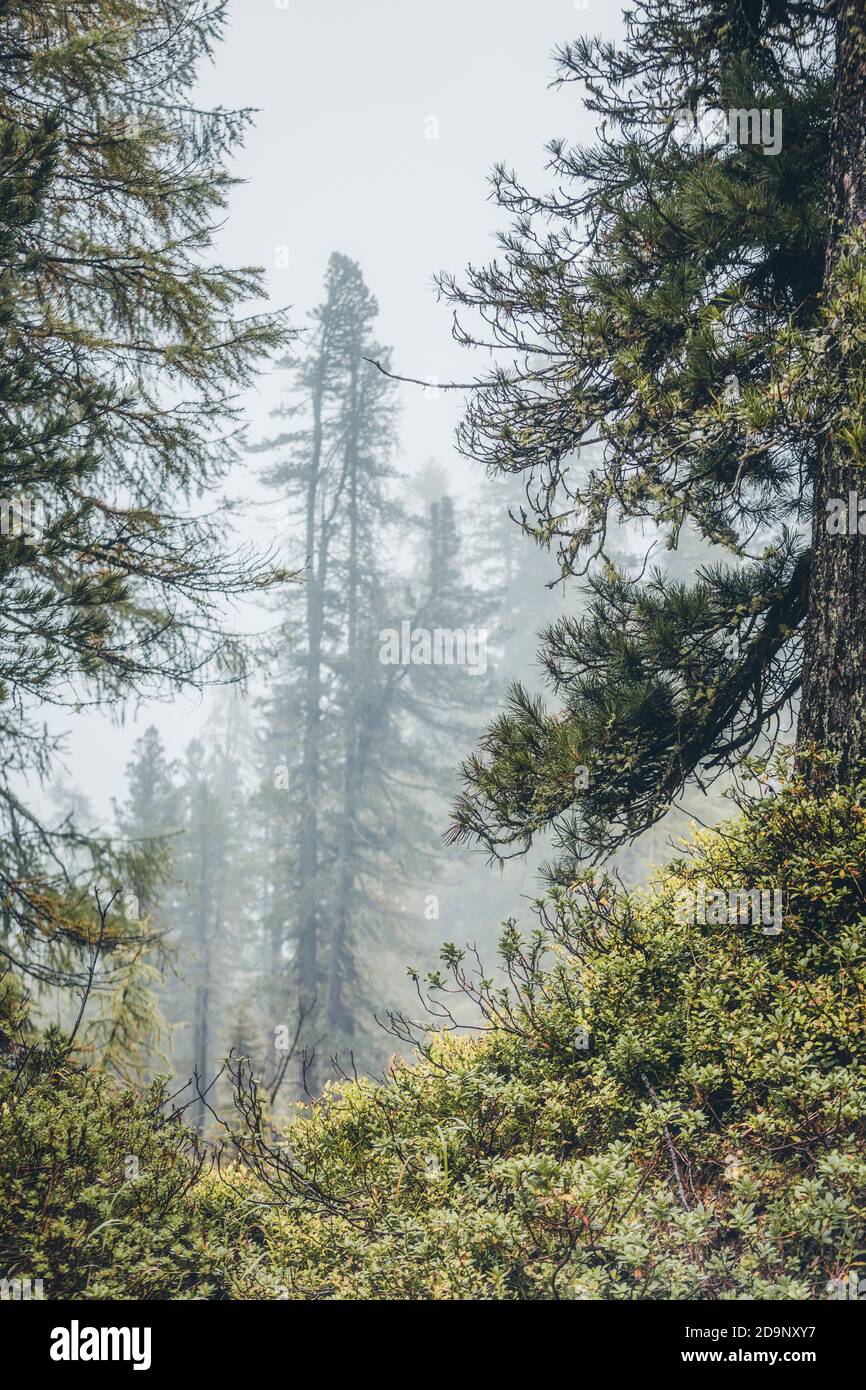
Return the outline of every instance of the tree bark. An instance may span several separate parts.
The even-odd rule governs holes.
[[[866,536],[827,532],[827,504],[830,499],[848,499],[850,492],[866,498],[866,472],[857,458],[835,438],[831,429],[822,455],[815,484],[808,614],[806,619],[803,682],[798,734],[799,747],[813,743],[840,755],[837,779],[843,783],[850,779],[856,762],[866,758]],[[843,236],[861,226],[866,218],[866,3],[862,0],[841,0],[837,7],[836,86],[832,122],[829,198],[829,231],[824,284],[829,289]]]
[[[197,960],[197,972],[194,1001],[193,1046],[193,1068],[198,1077],[198,1090],[192,1112],[193,1123],[199,1132],[203,1132],[205,1121],[205,1104],[202,1092],[208,1088],[211,964],[212,936],[209,919],[212,908],[208,882],[209,874],[208,850],[210,843],[208,820],[208,797],[205,789],[201,785],[195,790],[198,804],[195,810],[198,820],[198,874],[195,937]]]
[[[316,997],[319,981],[318,944],[319,920],[319,801],[322,673],[322,645],[326,575],[325,537],[317,535],[323,441],[323,416],[329,332],[326,319],[312,393],[313,439],[306,502],[306,541],[309,572],[306,583],[306,627],[307,645],[301,785],[302,818],[300,827],[298,873],[299,907],[296,966],[300,1013],[315,1028]],[[318,1089],[317,1067],[314,1052],[315,1038],[303,1036],[299,1080],[300,1091],[315,1095]]]
[[[357,823],[360,810],[360,791],[358,773],[358,745],[360,736],[359,683],[362,679],[359,663],[359,477],[358,441],[360,408],[359,397],[359,373],[361,357],[361,340],[352,355],[345,451],[345,469],[348,499],[347,610],[346,660],[347,670],[344,748],[343,801],[340,825],[338,896],[332,919],[326,1003],[326,1025],[330,1040],[352,1029],[352,1018],[343,998],[346,967],[346,948],[349,937],[354,903],[359,887],[357,883]]]

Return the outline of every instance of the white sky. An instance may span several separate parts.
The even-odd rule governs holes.
[[[566,0],[439,0],[434,5],[397,0],[288,0],[282,9],[272,0],[236,0],[227,40],[202,85],[206,103],[260,108],[255,129],[235,164],[246,185],[237,189],[221,243],[227,258],[267,267],[272,305],[291,304],[296,324],[319,298],[328,255],[336,249],[357,260],[380,304],[379,337],[393,347],[396,370],[422,378],[470,380],[482,363],[451,342],[449,307],[436,301],[431,281],[436,272],[490,259],[498,214],[489,201],[487,177],[497,159],[511,164],[531,187],[545,186],[543,144],[553,136],[590,141],[595,132],[574,85],[552,92],[554,46],[584,31],[613,33],[620,10],[615,0],[585,0],[585,10]],[[416,465],[431,453],[448,463],[460,397],[441,391],[436,399],[406,387],[402,431],[406,461]],[[289,270],[274,269],[278,247],[288,251]],[[431,116],[438,124],[438,139],[427,138]]]

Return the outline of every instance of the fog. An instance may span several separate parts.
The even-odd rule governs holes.
[[[443,941],[470,942],[491,962],[502,920],[526,910],[538,892],[545,839],[529,854],[491,868],[482,849],[442,845],[458,783],[456,771],[515,681],[543,690],[534,655],[541,630],[575,601],[551,554],[539,550],[506,515],[523,501],[520,484],[492,483],[456,450],[455,435],[471,382],[485,370],[485,354],[468,353],[453,340],[451,309],[437,297],[434,275],[488,260],[507,221],[490,201],[489,174],[496,161],[505,161],[529,188],[546,187],[547,141],[558,135],[590,142],[594,123],[571,89],[552,89],[553,50],[577,25],[617,37],[621,21],[613,3],[576,7],[548,0],[533,5],[530,30],[522,2],[445,3],[421,9],[392,1],[275,4],[234,5],[224,40],[200,75],[201,107],[255,108],[254,121],[229,166],[238,181],[214,243],[224,263],[265,267],[268,298],[248,305],[248,314],[285,309],[301,355],[333,253],[355,264],[378,309],[370,330],[400,381],[390,393],[393,437],[387,493],[406,513],[388,532],[389,582],[410,591],[427,561],[429,541],[415,523],[445,496],[455,509],[459,580],[481,596],[478,624],[458,606],[449,613],[458,631],[484,635],[482,680],[442,668],[450,689],[426,729],[420,712],[391,769],[425,817],[393,861],[360,870],[358,938],[345,988],[357,996],[335,1035],[300,1036],[298,1048],[320,1048],[316,1086],[330,1073],[331,1057],[349,1048],[353,1065],[379,1072],[396,1040],[377,1034],[382,1013],[412,1006],[405,967],[434,968]],[[286,602],[244,597],[227,610],[232,624],[260,643],[245,685],[164,693],[158,701],[46,714],[52,731],[63,734],[65,753],[33,800],[49,818],[74,810],[80,825],[144,845],[150,835],[168,835],[169,881],[146,906],[174,962],[156,993],[167,1025],[163,1055],[176,1075],[214,1073],[229,1046],[249,1051],[268,1069],[275,1031],[295,1029],[297,951],[290,882],[254,863],[264,835],[285,836],[285,873],[304,832],[305,812],[265,810],[256,830],[236,806],[254,806],[270,779],[293,799],[292,764],[303,735],[291,722],[276,737],[264,733],[267,705],[278,703],[292,641],[290,612],[298,612],[307,567],[301,497],[263,483],[263,470],[280,456],[266,446],[283,428],[278,412],[291,400],[292,371],[272,362],[240,398],[242,445],[226,489],[238,508],[224,523],[227,549],[248,544],[279,555],[297,577]],[[217,862],[194,861],[189,748],[201,759],[230,755],[232,766],[212,769],[205,797],[226,815]],[[130,805],[129,759],[144,777],[157,745],[179,799],[160,821]],[[675,816],[618,863],[632,881],[668,855],[683,818]],[[266,921],[275,900],[282,900],[284,940],[274,944]],[[636,533],[624,533],[613,543],[627,564]],[[277,974],[280,1003],[266,998]],[[407,613],[394,610],[394,622],[409,629]]]

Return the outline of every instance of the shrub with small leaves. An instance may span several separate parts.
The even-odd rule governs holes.
[[[395,1062],[387,1085],[361,1080],[334,1087],[293,1125],[288,1135],[295,1189],[254,1220],[266,1257],[235,1273],[234,1296],[267,1297],[263,1281],[279,1268],[293,1298],[821,1299],[866,1262],[866,785],[816,796],[796,778],[744,807],[739,820],[696,837],[687,856],[642,893],[630,895],[587,876],[539,903],[541,929],[526,939],[509,923],[501,941],[506,986],[500,988],[454,946],[443,951],[443,971],[419,986],[441,1021],[421,1043],[417,1063]],[[780,889],[785,910],[780,934],[765,935],[760,925],[720,925],[684,920],[675,907],[684,888],[702,881],[719,889]],[[449,990],[471,994],[490,1026],[480,1037],[461,1036],[447,1027]],[[394,1020],[401,1037],[410,1031],[406,1020]]]
[[[63,1037],[50,1033],[40,1046],[23,1048],[13,1045],[0,1059],[0,1279],[42,1279],[45,1299],[186,1299],[227,1297],[226,1268],[233,1257],[214,1227],[209,1227],[199,1197],[208,1183],[182,1119],[166,1103],[165,1085],[158,1080],[143,1094],[120,1089],[107,1075],[69,1065]]]

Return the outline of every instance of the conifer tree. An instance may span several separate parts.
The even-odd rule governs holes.
[[[451,667],[383,661],[383,635],[413,621],[425,630],[464,628],[474,619],[469,587],[455,582],[457,540],[452,505],[445,498],[418,522],[403,513],[397,501],[392,458],[395,450],[393,385],[374,363],[388,358],[371,336],[377,307],[356,264],[337,254],[329,260],[323,304],[315,310],[305,352],[291,363],[293,389],[283,433],[267,445],[276,454],[265,480],[304,517],[303,553],[307,561],[303,594],[289,593],[271,680],[263,702],[262,781],[257,808],[269,821],[258,834],[268,847],[266,879],[258,894],[268,913],[267,959],[281,980],[290,979],[297,1003],[280,999],[280,1025],[302,1020],[303,1086],[315,1093],[331,1055],[350,1052],[381,1061],[385,1048],[371,1042],[371,1014],[383,1001],[383,965],[402,919],[406,886],[417,872],[428,873],[438,839],[431,823],[431,737],[453,757],[460,710],[474,679]],[[414,571],[398,555],[407,540],[425,559]]]
[[[171,942],[176,948],[178,982],[171,991],[171,1021],[177,1028],[176,1067],[183,1079],[194,1078],[198,1084],[190,1115],[199,1130],[205,1128],[206,1098],[232,1042],[233,1004],[240,981],[243,946],[252,924],[252,904],[249,898],[245,848],[246,806],[240,769],[235,755],[217,742],[192,741],[186,749],[179,786],[182,809],[182,832],[176,842]]]
[[[171,837],[177,834],[180,823],[180,800],[176,782],[176,768],[167,759],[162,739],[156,727],[151,724],[135,743],[126,769],[127,795],[122,805],[115,802],[115,816],[120,832],[127,840],[158,852],[150,858],[163,860],[163,879],[168,871],[172,847]],[[131,882],[128,889],[135,897],[136,916],[145,917],[157,908],[161,896],[159,883],[153,884],[143,878]]]
[[[275,718],[269,743],[276,753],[273,768],[284,768],[285,790],[292,788],[285,851],[292,859],[291,947],[299,1013],[306,1019],[303,1085],[314,1091],[317,1084],[313,1054],[326,991],[325,942],[329,912],[328,889],[334,870],[334,847],[325,822],[341,777],[334,749],[345,747],[335,721],[335,654],[345,641],[345,613],[340,580],[345,578],[344,556],[338,554],[353,493],[357,528],[358,433],[370,427],[362,419],[361,380],[378,392],[372,409],[389,394],[388,385],[362,358],[362,350],[376,307],[357,266],[346,257],[333,254],[327,268],[324,302],[314,310],[305,352],[293,364],[297,392],[283,413],[290,427],[268,445],[280,451],[275,463],[265,471],[265,480],[287,498],[303,518],[303,553],[306,565],[302,594],[288,601],[290,620],[298,621],[299,639],[286,632],[288,661],[274,673],[276,689],[269,697]],[[389,447],[386,421],[378,421],[385,429],[378,443],[385,453]],[[277,846],[277,861],[283,860],[283,846]],[[274,935],[272,950],[281,950]],[[280,930],[278,911],[273,930]]]
[[[773,0],[640,0],[627,15],[625,44],[581,37],[558,52],[559,82],[580,82],[599,131],[591,148],[549,145],[557,191],[537,197],[505,166],[493,174],[496,201],[514,217],[495,263],[439,282],[458,312],[457,337],[469,347],[480,339],[465,318],[478,311],[485,321],[484,345],[502,350],[505,360],[474,388],[460,432],[462,450],[493,472],[519,476],[527,498],[525,529],[557,553],[563,577],[577,576],[586,591],[583,611],[550,626],[542,653],[558,709],[518,687],[463,769],[466,788],[455,809],[453,837],[480,840],[496,857],[521,852],[552,824],[560,837],[566,875],[575,860],[605,854],[658,820],[687,785],[703,785],[788,728],[803,689],[799,738],[805,750],[813,740],[839,754],[839,777],[864,750],[861,537],[827,535],[828,503],[853,488],[862,451],[864,261],[862,251],[863,4],[778,4]],[[643,526],[674,548],[686,527],[732,558],[703,564],[691,583],[670,577],[651,562],[637,574],[614,563],[609,536],[623,523]],[[588,785],[575,786],[575,767],[589,768]]]
[[[4,0],[0,4],[0,332],[3,338],[0,408],[0,729],[11,756],[0,787],[0,887],[4,910],[3,952],[19,972],[41,981],[52,974],[45,943],[62,952],[90,941],[97,922],[87,887],[99,878],[94,862],[76,892],[67,865],[73,850],[86,855],[87,839],[72,827],[46,824],[18,800],[14,773],[43,777],[57,754],[32,712],[42,700],[70,708],[237,677],[245,667],[245,646],[225,628],[224,597],[269,585],[279,576],[268,560],[224,541],[229,517],[219,497],[220,482],[236,454],[237,398],[264,353],[285,339],[279,318],[243,317],[242,302],[262,290],[257,271],[225,267],[215,259],[210,244],[232,183],[224,158],[243,133],[249,113],[201,112],[190,100],[197,69],[218,40],[225,16],[223,0],[95,0],[87,5]],[[104,845],[98,854],[100,871],[119,891],[121,872]],[[123,934],[123,915],[114,909],[103,953]]]

